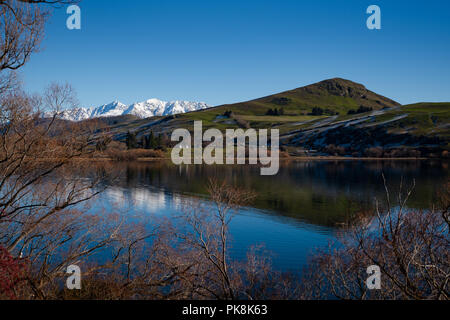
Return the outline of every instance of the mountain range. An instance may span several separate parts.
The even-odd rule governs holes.
[[[118,101],[115,101],[98,107],[86,108],[81,107],[65,110],[61,113],[60,118],[65,120],[74,121],[79,121],[96,118],[107,117],[112,117],[126,115],[133,115],[139,118],[145,118],[157,116],[165,116],[172,115],[194,111],[202,110],[211,107],[204,102],[174,101],[168,102],[153,98],[142,102],[134,103],[130,105],[126,105]],[[52,116],[48,112],[45,116],[46,117]]]

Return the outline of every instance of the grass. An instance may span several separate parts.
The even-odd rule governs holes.
[[[383,115],[376,117],[375,122],[380,123],[394,118],[401,115],[407,114],[407,117],[388,124],[387,127],[392,133],[407,131],[412,134],[417,135],[436,135],[444,137],[450,137],[450,129],[448,125],[450,122],[450,103],[420,103],[416,104],[408,105],[403,106],[397,110],[390,111]]]
[[[323,116],[292,116],[288,115],[278,116],[269,116],[263,115],[265,116],[249,115],[244,115],[239,117],[247,121],[266,122],[270,122],[274,123],[281,122],[299,122],[308,121],[321,118],[326,118]]]

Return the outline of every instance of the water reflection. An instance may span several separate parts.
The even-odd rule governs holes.
[[[415,190],[408,205],[415,208],[428,208],[435,200],[436,191],[449,178],[448,163],[436,161],[305,161],[292,161],[282,165],[277,176],[260,176],[258,166],[175,166],[167,162],[130,163],[121,168],[123,173],[118,183],[120,187],[133,193],[132,198],[149,197],[147,201],[164,206],[164,195],[154,194],[154,190],[163,190],[172,194],[197,195],[205,196],[208,179],[214,177],[220,180],[226,179],[231,183],[256,191],[258,195],[253,207],[266,210],[271,214],[287,216],[309,223],[326,226],[332,226],[349,220],[355,212],[373,209],[374,199],[384,199],[385,195],[382,177],[382,172],[386,177],[389,188],[395,193],[402,180],[404,186],[412,184],[414,178],[416,182]],[[145,194],[146,188],[153,188],[152,194]],[[117,165],[116,171],[122,165]]]
[[[111,187],[106,190],[106,192],[100,197],[108,199],[109,202],[113,202],[117,206],[121,208],[128,208],[129,211],[156,214],[160,214],[166,212],[170,209],[179,210],[182,202],[182,195],[172,194],[149,186],[149,187],[124,188],[122,187]]]
[[[153,216],[172,217],[180,212],[185,201],[194,198],[208,203],[206,187],[209,178],[226,179],[231,183],[256,191],[258,196],[252,208],[246,208],[232,221],[231,228],[233,243],[231,252],[234,258],[244,258],[248,247],[257,244],[264,244],[275,256],[274,267],[284,270],[300,270],[306,262],[308,256],[315,248],[325,246],[331,240],[342,223],[352,219],[354,215],[362,210],[373,211],[374,199],[382,199],[385,195],[381,173],[385,175],[390,189],[395,193],[402,181],[404,185],[410,184],[414,178],[417,186],[407,206],[417,208],[428,208],[435,200],[436,192],[443,183],[449,179],[448,163],[436,161],[335,161],[291,162],[282,165],[277,176],[260,176],[259,166],[175,166],[167,162],[155,162],[117,163],[110,167],[96,170],[107,170],[120,175],[117,180],[104,182],[110,187],[96,199],[96,205],[111,211],[118,211],[125,215],[138,217],[151,223]]]

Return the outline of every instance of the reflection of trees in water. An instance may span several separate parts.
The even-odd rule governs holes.
[[[439,161],[297,161],[282,165],[277,176],[261,176],[258,166],[237,165],[233,166],[175,166],[168,162],[139,162],[115,164],[116,170],[124,169],[119,183],[121,187],[128,188],[151,186],[164,189],[173,192],[206,195],[205,186],[209,178],[214,177],[256,191],[258,195],[254,205],[258,208],[276,211],[277,213],[293,217],[317,224],[330,225],[348,220],[358,211],[363,211],[373,208],[374,198],[383,199],[384,191],[381,175],[384,171],[390,188],[396,191],[403,179],[403,184],[411,184],[414,178],[417,184],[409,205],[415,208],[427,208],[435,199],[435,192],[448,176],[448,163]]]

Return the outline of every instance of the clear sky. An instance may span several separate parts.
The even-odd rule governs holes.
[[[405,104],[422,101],[450,101],[450,0],[369,0],[189,0],[85,0],[80,3],[82,23],[81,30],[67,30],[65,8],[55,11],[47,29],[41,52],[34,55],[21,73],[27,89],[38,92],[51,82],[70,82],[76,90],[82,106],[96,106],[116,100],[127,104],[155,97],[164,100],[181,100],[203,101],[213,105],[243,101],[302,86],[332,77],[341,77],[365,84],[369,89]],[[366,26],[366,7],[376,3],[381,9],[382,30],[369,30]]]

